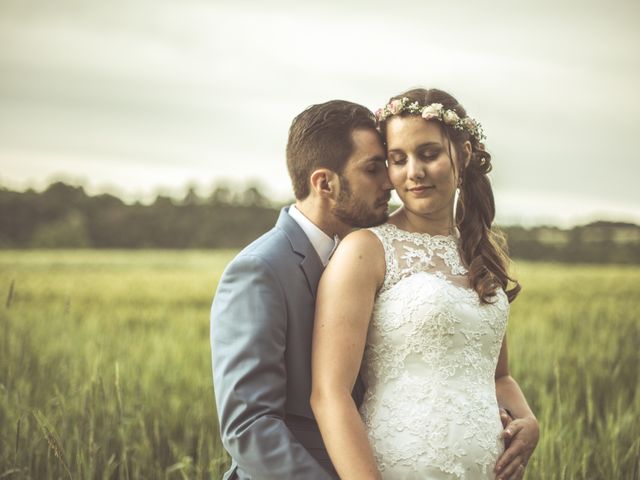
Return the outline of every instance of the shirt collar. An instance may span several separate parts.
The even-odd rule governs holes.
[[[295,220],[305,233],[318,255],[323,265],[326,266],[339,241],[339,237],[336,235],[333,239],[326,234],[293,205],[291,205],[288,212],[291,217]]]

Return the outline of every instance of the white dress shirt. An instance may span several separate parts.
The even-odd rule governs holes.
[[[318,255],[323,265],[326,266],[339,241],[339,237],[336,235],[333,239],[326,234],[293,205],[291,205],[288,212],[289,214],[299,225],[307,236]]]

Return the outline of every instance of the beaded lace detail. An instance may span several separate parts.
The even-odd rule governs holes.
[[[383,285],[377,295],[367,337],[362,369],[367,391],[360,410],[383,478],[493,479],[493,467],[504,446],[499,436],[502,429],[495,392],[494,374],[507,322],[509,304],[505,293],[499,289],[492,304],[481,304],[477,293],[468,286],[467,271],[461,260],[456,236],[434,236],[403,231],[389,223],[369,229],[381,240],[385,253],[386,273]]]

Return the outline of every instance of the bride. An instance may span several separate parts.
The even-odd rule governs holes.
[[[312,362],[313,383],[311,404],[330,456],[341,479],[519,479],[538,439],[538,424],[515,380],[509,375],[506,330],[509,307],[521,288],[507,273],[508,257],[490,226],[494,217],[494,200],[487,174],[491,169],[491,155],[484,149],[482,128],[450,94],[436,89],[415,89],[394,97],[376,115],[387,146],[388,176],[403,204],[383,225],[350,233],[339,245],[321,280],[317,299]],[[350,393],[360,370],[368,390],[358,412]],[[497,404],[509,410],[515,419],[503,432]],[[517,437],[521,446],[504,452],[504,442]]]

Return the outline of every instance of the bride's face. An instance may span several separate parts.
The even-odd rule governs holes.
[[[386,125],[387,154],[389,178],[406,209],[418,215],[430,217],[434,216],[453,215],[453,205],[458,176],[457,170],[454,166],[456,159],[455,150],[443,133],[440,125],[436,119],[428,121],[418,116],[392,117]]]

